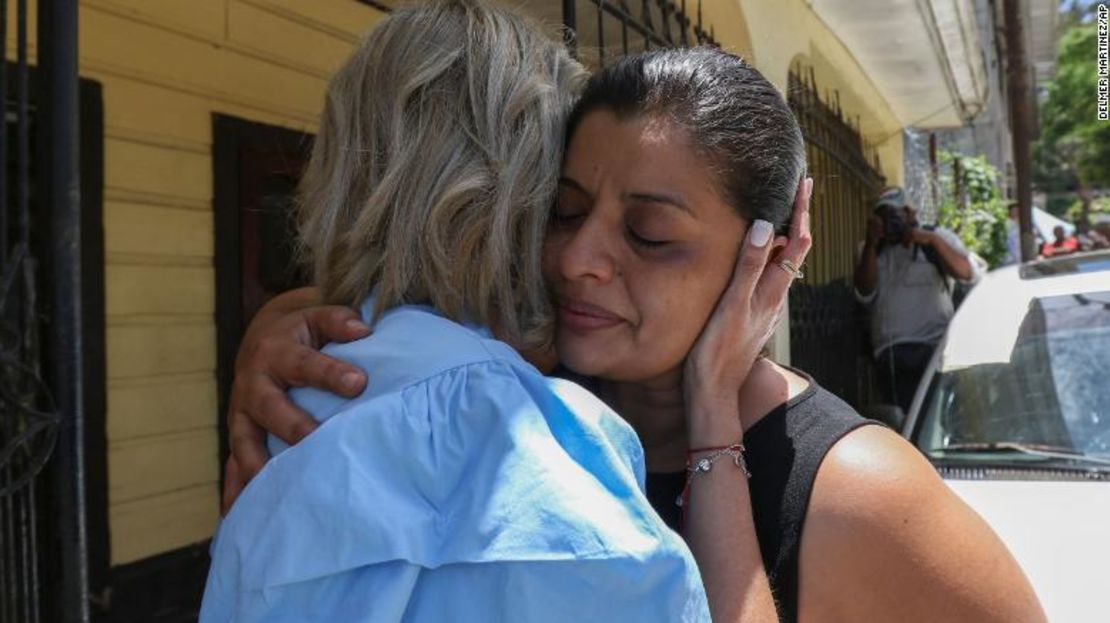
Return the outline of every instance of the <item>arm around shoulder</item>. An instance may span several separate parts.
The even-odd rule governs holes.
[[[1013,623],[1045,621],[1045,615],[1023,571],[991,528],[946,486],[926,459],[912,446],[888,429],[868,425],[849,434],[832,448],[820,467],[814,486],[801,547],[799,608],[802,621],[952,621]]]

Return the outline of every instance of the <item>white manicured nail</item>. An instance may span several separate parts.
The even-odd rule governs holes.
[[[773,227],[771,223],[757,218],[750,227],[749,240],[756,247],[763,247],[769,242],[773,234]]]

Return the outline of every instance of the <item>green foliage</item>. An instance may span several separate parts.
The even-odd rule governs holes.
[[[955,152],[943,151],[939,154],[943,173],[940,177],[942,191],[938,215],[938,225],[951,230],[958,236],[967,248],[985,259],[992,267],[1000,264],[1006,258],[1007,219],[1008,213],[1007,202],[1003,199],[997,170],[982,156],[970,157]],[[957,168],[959,172],[958,184],[956,176]]]
[[[1083,215],[1082,212],[1082,199],[1075,199],[1068,207],[1063,217],[1067,220],[1073,223],[1078,223]],[[1090,215],[1093,222],[1095,215],[1102,214],[1110,214],[1110,198],[1105,198],[1096,199],[1091,202],[1090,209]]]
[[[1067,218],[1067,214],[1072,205],[1075,204],[1077,195],[1073,192],[1067,192],[1063,193],[1051,193],[1047,195],[1044,208],[1048,213],[1061,218]]]
[[[1041,108],[1041,138],[1033,146],[1036,183],[1042,188],[1051,191],[1110,185],[1110,122],[1098,120],[1096,107],[1097,73],[1096,59],[1097,41],[1097,26],[1091,20],[1074,19],[1059,40],[1056,75],[1048,86],[1048,95]]]
[[[1071,222],[1078,222],[1082,214],[1082,200],[1076,199],[1068,206],[1062,217]]]

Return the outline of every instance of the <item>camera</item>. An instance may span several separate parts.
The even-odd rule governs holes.
[[[907,230],[910,228],[903,217],[896,211],[890,210],[883,214],[884,228],[884,236],[887,241],[893,243],[902,241]]]

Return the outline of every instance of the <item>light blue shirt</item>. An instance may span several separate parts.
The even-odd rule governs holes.
[[[249,484],[219,528],[200,617],[200,622],[375,622],[384,621],[579,622],[709,621],[702,580],[687,546],[651,509],[645,495],[643,450],[632,428],[594,396],[572,382],[546,377],[484,329],[448,321],[429,307],[405,306],[384,313],[370,338],[325,348],[325,352],[363,368],[369,375],[368,389],[352,401],[310,388],[292,391],[293,400],[324,424],[292,449],[271,438],[272,461]],[[362,306],[363,319],[370,320],[370,299]]]

